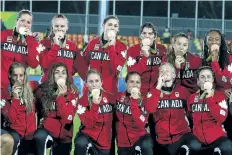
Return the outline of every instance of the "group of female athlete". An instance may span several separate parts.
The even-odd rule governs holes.
[[[219,30],[213,29],[209,30],[205,36],[203,46],[202,57],[197,56],[188,51],[190,42],[186,34],[182,33],[175,34],[173,43],[168,51],[163,45],[156,43],[157,35],[157,30],[153,24],[149,22],[143,24],[139,31],[140,43],[129,47],[116,38],[119,31],[119,19],[115,16],[109,16],[105,18],[102,25],[103,31],[101,35],[90,41],[84,50],[80,52],[75,43],[67,39],[67,34],[69,23],[67,18],[62,14],[55,15],[51,21],[51,32],[47,38],[39,41],[36,33],[31,32],[33,17],[31,12],[27,10],[21,10],[18,14],[14,29],[1,31],[1,99],[0,103],[1,113],[1,151],[3,155],[24,155],[28,154],[45,155],[49,147],[52,155],[69,155],[72,149],[72,142],[74,146],[74,155],[110,155],[115,154],[115,144],[119,155],[151,155],[155,154],[170,155],[183,154],[187,155],[208,154],[232,155],[231,129],[232,99],[232,55],[229,54],[227,45],[223,36]],[[27,67],[36,68],[40,64],[43,73],[40,83],[28,80]],[[83,90],[83,96],[79,98],[79,91],[73,83],[72,77],[76,72],[85,82]],[[128,69],[125,79],[126,92],[118,92],[118,78],[124,68]],[[77,133],[73,133],[75,114],[79,117],[81,124]],[[74,143],[71,141],[75,135]]]

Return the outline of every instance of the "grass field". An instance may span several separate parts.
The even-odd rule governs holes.
[[[76,115],[75,114],[74,120],[74,124],[73,137],[72,142],[73,140],[72,146],[72,150],[70,154],[70,155],[74,155],[74,140],[76,136],[76,132],[77,133],[80,126],[80,120],[78,116]]]

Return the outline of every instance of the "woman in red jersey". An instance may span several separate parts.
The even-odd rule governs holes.
[[[35,101],[32,87],[31,82],[28,81],[28,77],[26,73],[26,67],[20,63],[16,62],[10,65],[9,72],[8,74],[10,82],[8,89],[2,89],[1,104],[1,113],[3,116],[2,123],[3,121],[3,129],[7,130],[8,133],[13,137],[14,141],[13,154],[17,154],[18,150],[18,146],[24,146],[25,143],[28,142],[32,144],[33,135],[36,129],[37,124],[36,119],[36,114]],[[24,151],[28,151],[31,146],[27,147],[26,146],[19,151],[19,154],[24,154]]]
[[[75,155],[82,155],[90,153],[92,155],[110,155],[111,142],[112,132],[113,110],[113,104],[112,95],[102,90],[102,78],[100,73],[94,69],[90,69],[87,73],[86,85],[87,85],[88,90],[87,94],[86,91],[80,99],[77,106],[78,106],[77,113],[80,119],[82,124],[78,133],[75,139]]]
[[[68,20],[65,15],[61,14],[59,14],[54,16],[51,22],[51,32],[48,38],[45,39],[41,41],[39,46],[40,52],[40,64],[43,71],[42,82],[46,80],[48,75],[48,71],[52,65],[53,64],[61,62],[65,64],[67,67],[69,76],[71,77],[74,72],[78,72],[82,75],[79,69],[83,65],[80,65],[84,62],[79,62],[83,59],[79,59],[80,55],[80,51],[79,51],[74,43],[67,39],[66,34],[68,30]],[[78,58],[78,62],[74,65],[74,63]]]
[[[68,74],[68,70],[65,64],[62,63],[52,64],[50,71],[49,69],[48,77],[45,82],[41,86],[41,97],[43,118],[41,119],[40,126],[37,130],[34,135],[36,147],[36,155],[42,155],[46,154],[46,147],[52,146],[51,152],[55,155],[69,155],[72,147],[73,127],[73,121],[75,113],[77,108],[76,105],[78,101],[78,93],[72,92],[70,76]]]
[[[199,153],[201,146],[194,135],[192,134],[189,126],[189,122],[187,116],[187,99],[190,94],[188,90],[184,87],[177,83],[175,83],[176,74],[175,69],[173,65],[167,62],[161,64],[159,70],[159,76],[156,88],[154,88],[151,92],[147,94],[147,104],[145,104],[149,113],[153,113],[154,117],[155,130],[156,134],[156,139],[159,145],[161,146],[162,154],[173,155],[179,154],[183,150],[190,155],[196,155]]]
[[[226,97],[229,102],[227,102],[230,109],[231,109],[232,105],[231,104],[232,100],[228,100],[232,97],[231,89],[232,85],[232,58],[231,54],[228,53],[226,42],[224,37],[219,30],[215,29],[210,29],[207,33],[204,40],[203,53],[203,65],[207,65],[211,66],[212,70],[214,71],[215,77],[215,81],[216,85],[215,89],[220,91],[224,91],[226,96]],[[232,128],[231,124],[232,114],[229,114],[224,124],[225,124],[225,128],[227,132],[229,138],[232,140]]]
[[[137,72],[133,71],[128,73],[125,80],[126,84],[126,92],[118,93],[117,98],[116,113],[118,120],[116,123],[118,154],[121,155],[132,155],[136,154],[149,155],[153,155],[153,142],[149,133],[146,129],[148,117],[148,112],[146,111],[146,107],[142,96],[140,91],[141,85],[141,75]]]
[[[28,10],[21,10],[18,14],[16,20],[15,28],[12,30],[6,29],[8,30],[1,31],[1,39],[0,37],[1,45],[1,62],[2,60],[1,67],[1,82],[2,88],[7,88],[9,83],[8,76],[8,70],[11,64],[15,62],[18,62],[30,67],[35,68],[38,66],[39,62],[39,58],[37,49],[38,45],[38,44],[33,37],[33,35],[31,31],[32,21],[32,13]]]
[[[88,68],[92,69],[96,69],[100,74],[101,72],[103,83],[103,88],[107,90],[108,92],[115,93],[117,92],[118,76],[124,65],[126,58],[126,52],[127,48],[125,44],[116,39],[116,34],[118,33],[119,29],[119,21],[117,17],[113,16],[109,16],[104,19],[102,26],[103,28],[103,32],[101,36],[94,39],[90,42],[89,43],[85,49],[82,55],[85,63],[81,65],[82,69],[85,73],[81,74],[85,76],[88,69]],[[82,78],[85,79],[87,78]]]
[[[223,91],[215,90],[214,86],[214,74],[212,68],[208,66],[204,66],[199,69],[197,77],[197,82],[200,89],[195,93],[191,95],[188,99],[188,109],[191,114],[193,122],[193,132],[202,145],[202,149],[209,151],[208,154],[213,154],[217,152],[222,155],[231,155],[232,151],[232,143],[227,137],[226,132],[223,126],[223,122],[224,122],[228,114],[228,107],[227,103],[226,98]]]
[[[195,75],[195,71],[200,67],[202,62],[201,58],[193,54],[188,51],[189,47],[189,40],[187,35],[183,33],[179,33],[174,36],[174,41],[172,50],[168,53],[168,55],[162,60],[168,62],[175,66],[176,72],[176,83],[178,83],[187,88],[191,93],[196,92],[198,88]]]
[[[132,71],[136,71],[140,73],[141,75],[142,83],[141,92],[143,96],[147,96],[146,95],[156,84],[158,78],[158,74],[157,74],[160,63],[161,64],[163,56],[165,56],[166,52],[166,48],[163,45],[156,43],[157,33],[157,29],[152,23],[148,22],[142,25],[139,32],[140,34],[141,41],[140,43],[133,46],[128,49],[127,58],[128,71],[130,72]]]
[[[207,65],[211,66],[215,74],[216,81],[216,89],[223,90],[224,90],[227,98],[229,98],[231,93],[231,89],[232,67],[232,57],[228,52],[228,51],[225,39],[219,30],[213,29],[209,30],[206,35],[204,40],[203,55],[203,65]]]

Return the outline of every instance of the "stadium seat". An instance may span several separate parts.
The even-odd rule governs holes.
[[[72,35],[71,34],[67,34],[66,36],[68,40],[72,41]]]
[[[139,40],[134,40],[134,45],[139,44]]]
[[[129,36],[127,37],[128,41],[132,40],[133,42],[133,37],[131,36]]]
[[[120,40],[121,39],[121,35],[117,35],[117,39]]]
[[[92,34],[91,33],[88,37],[88,40],[89,42],[95,38],[96,37]]]
[[[77,34],[73,34],[72,37],[72,43],[73,41],[76,45],[77,44],[78,38]]]
[[[127,40],[127,36],[124,36],[120,39],[124,40]]]
[[[83,40],[83,35],[82,34],[78,34],[77,37],[77,38],[81,40],[82,38]]]
[[[131,39],[129,39],[128,42],[130,44],[134,44],[134,41]]]
[[[133,38],[134,42],[137,41],[139,41],[139,37],[138,36],[134,36]]]
[[[72,37],[73,42],[75,40],[76,42],[78,38],[77,34],[73,34]]]

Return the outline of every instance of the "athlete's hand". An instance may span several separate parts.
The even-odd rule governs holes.
[[[225,92],[226,97],[229,98],[230,98],[232,90],[231,87],[230,89],[226,89]]]
[[[208,98],[212,96],[213,96],[213,92],[214,92],[212,88],[213,88],[213,84],[210,82],[205,82],[204,87],[204,91],[206,94],[206,98]]]
[[[111,30],[109,30],[108,29],[107,34],[109,45],[115,45],[116,41],[116,35],[115,31]]]
[[[16,81],[12,87],[12,94],[14,98],[19,99],[21,97],[22,89],[22,82],[18,81],[17,82]]]
[[[161,90],[161,89],[164,85],[165,81],[165,77],[162,73],[160,76],[159,74],[158,82],[156,88],[156,89]]]
[[[58,84],[58,89],[59,91],[58,96],[61,96],[66,94],[67,92],[67,86],[66,85],[62,85]]]
[[[212,57],[212,61],[217,61],[218,60],[219,52],[219,46],[217,44],[213,44],[210,48],[210,52]]]
[[[176,67],[180,69],[181,68],[181,64],[185,62],[185,58],[182,56],[177,56],[175,60],[175,63]]]
[[[64,38],[64,33],[59,31],[57,32],[56,32],[54,37],[53,38],[54,43],[58,45],[60,44],[60,40]]]
[[[93,103],[98,105],[98,103],[99,105],[102,99],[102,96],[96,95],[94,95],[92,99],[92,101]]]
[[[140,55],[143,56],[148,57],[150,55],[149,48],[150,50],[150,46],[144,46],[141,48]]]
[[[139,89],[137,87],[133,87],[135,88],[132,88],[131,92],[131,96],[130,97],[134,99],[138,99],[141,98],[141,94]]]

